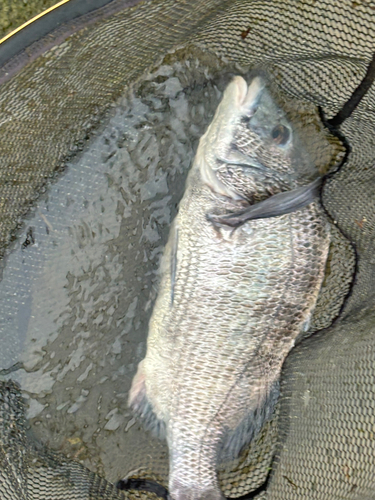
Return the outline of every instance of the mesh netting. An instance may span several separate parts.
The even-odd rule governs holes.
[[[341,109],[363,77],[374,52],[375,14],[371,2],[296,1],[178,2],[166,0],[126,8],[68,37],[2,84],[0,96],[1,152],[0,184],[1,200],[0,241],[4,260],[0,310],[2,347],[1,368],[10,370],[23,389],[33,433],[43,445],[31,445],[16,387],[2,386],[0,407],[3,423],[1,428],[2,498],[136,498],[140,493],[118,493],[95,472],[114,482],[124,476],[153,479],[166,486],[168,477],[167,447],[146,433],[126,408],[127,395],[138,361],[144,357],[148,321],[158,286],[158,264],[199,138],[212,118],[223,91],[232,76],[257,68],[268,73],[279,94],[308,110],[311,129],[319,127],[317,105],[329,119]],[[374,278],[373,238],[375,207],[373,168],[374,155],[374,85],[351,116],[340,128],[352,149],[343,167],[326,181],[321,200],[339,230],[331,248],[329,274],[315,319],[316,328],[328,327],[339,312],[351,281],[356,250],[355,282],[338,320],[329,328],[300,343],[288,357],[282,378],[282,395],[274,417],[240,458],[218,473],[224,495],[235,498],[255,490],[258,498],[319,499],[368,499],[374,490],[374,358],[372,337]],[[343,150],[334,137],[321,155],[322,165],[335,164]],[[18,428],[17,436],[8,430]]]

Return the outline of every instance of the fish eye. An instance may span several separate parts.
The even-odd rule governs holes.
[[[290,137],[290,132],[288,128],[286,126],[279,124],[274,127],[271,132],[271,136],[273,140],[273,142],[277,144],[278,145],[285,145],[288,141]]]

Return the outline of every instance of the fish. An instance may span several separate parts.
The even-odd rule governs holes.
[[[195,158],[187,178],[185,189],[161,262],[161,282],[149,325],[146,356],[139,364],[129,394],[129,405],[137,416],[160,437],[166,438],[169,450],[169,495],[172,500],[221,500],[225,498],[220,489],[217,472],[219,465],[237,456],[252,440],[271,416],[279,396],[279,381],[283,362],[299,337],[307,332],[324,276],[330,241],[330,224],[319,199],[319,174],[305,146],[306,137],[301,136],[284,110],[279,97],[272,94],[267,79],[257,74],[248,82],[241,76],[234,77],[226,88],[211,123],[200,140]]]

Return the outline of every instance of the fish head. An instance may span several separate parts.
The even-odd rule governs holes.
[[[309,182],[318,176],[317,171],[287,115],[268,91],[264,77],[255,77],[248,85],[242,76],[236,76],[226,88],[213,120],[199,144],[196,160],[203,182],[209,186],[213,192],[236,200],[247,199],[251,197],[246,191],[252,183],[248,179],[258,180],[262,185],[266,176],[269,183],[282,184],[286,190],[295,187],[300,183]]]

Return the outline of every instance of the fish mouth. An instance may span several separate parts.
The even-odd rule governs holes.
[[[266,82],[262,77],[258,76],[253,78],[249,85],[242,76],[235,76],[231,82],[232,90],[232,102],[237,109],[236,111],[237,115],[244,116],[249,119],[256,111],[259,105],[261,98],[266,87]],[[217,155],[217,162],[232,165],[241,166],[258,170],[268,170],[265,166],[254,158],[252,158],[240,152],[235,145],[232,143],[225,155]]]
[[[258,76],[258,77],[253,78],[248,86],[244,78],[240,76],[236,76],[233,80],[233,84],[236,90],[236,103],[239,108],[246,114],[254,112],[258,106],[262,95],[265,88],[266,84],[263,78]]]

